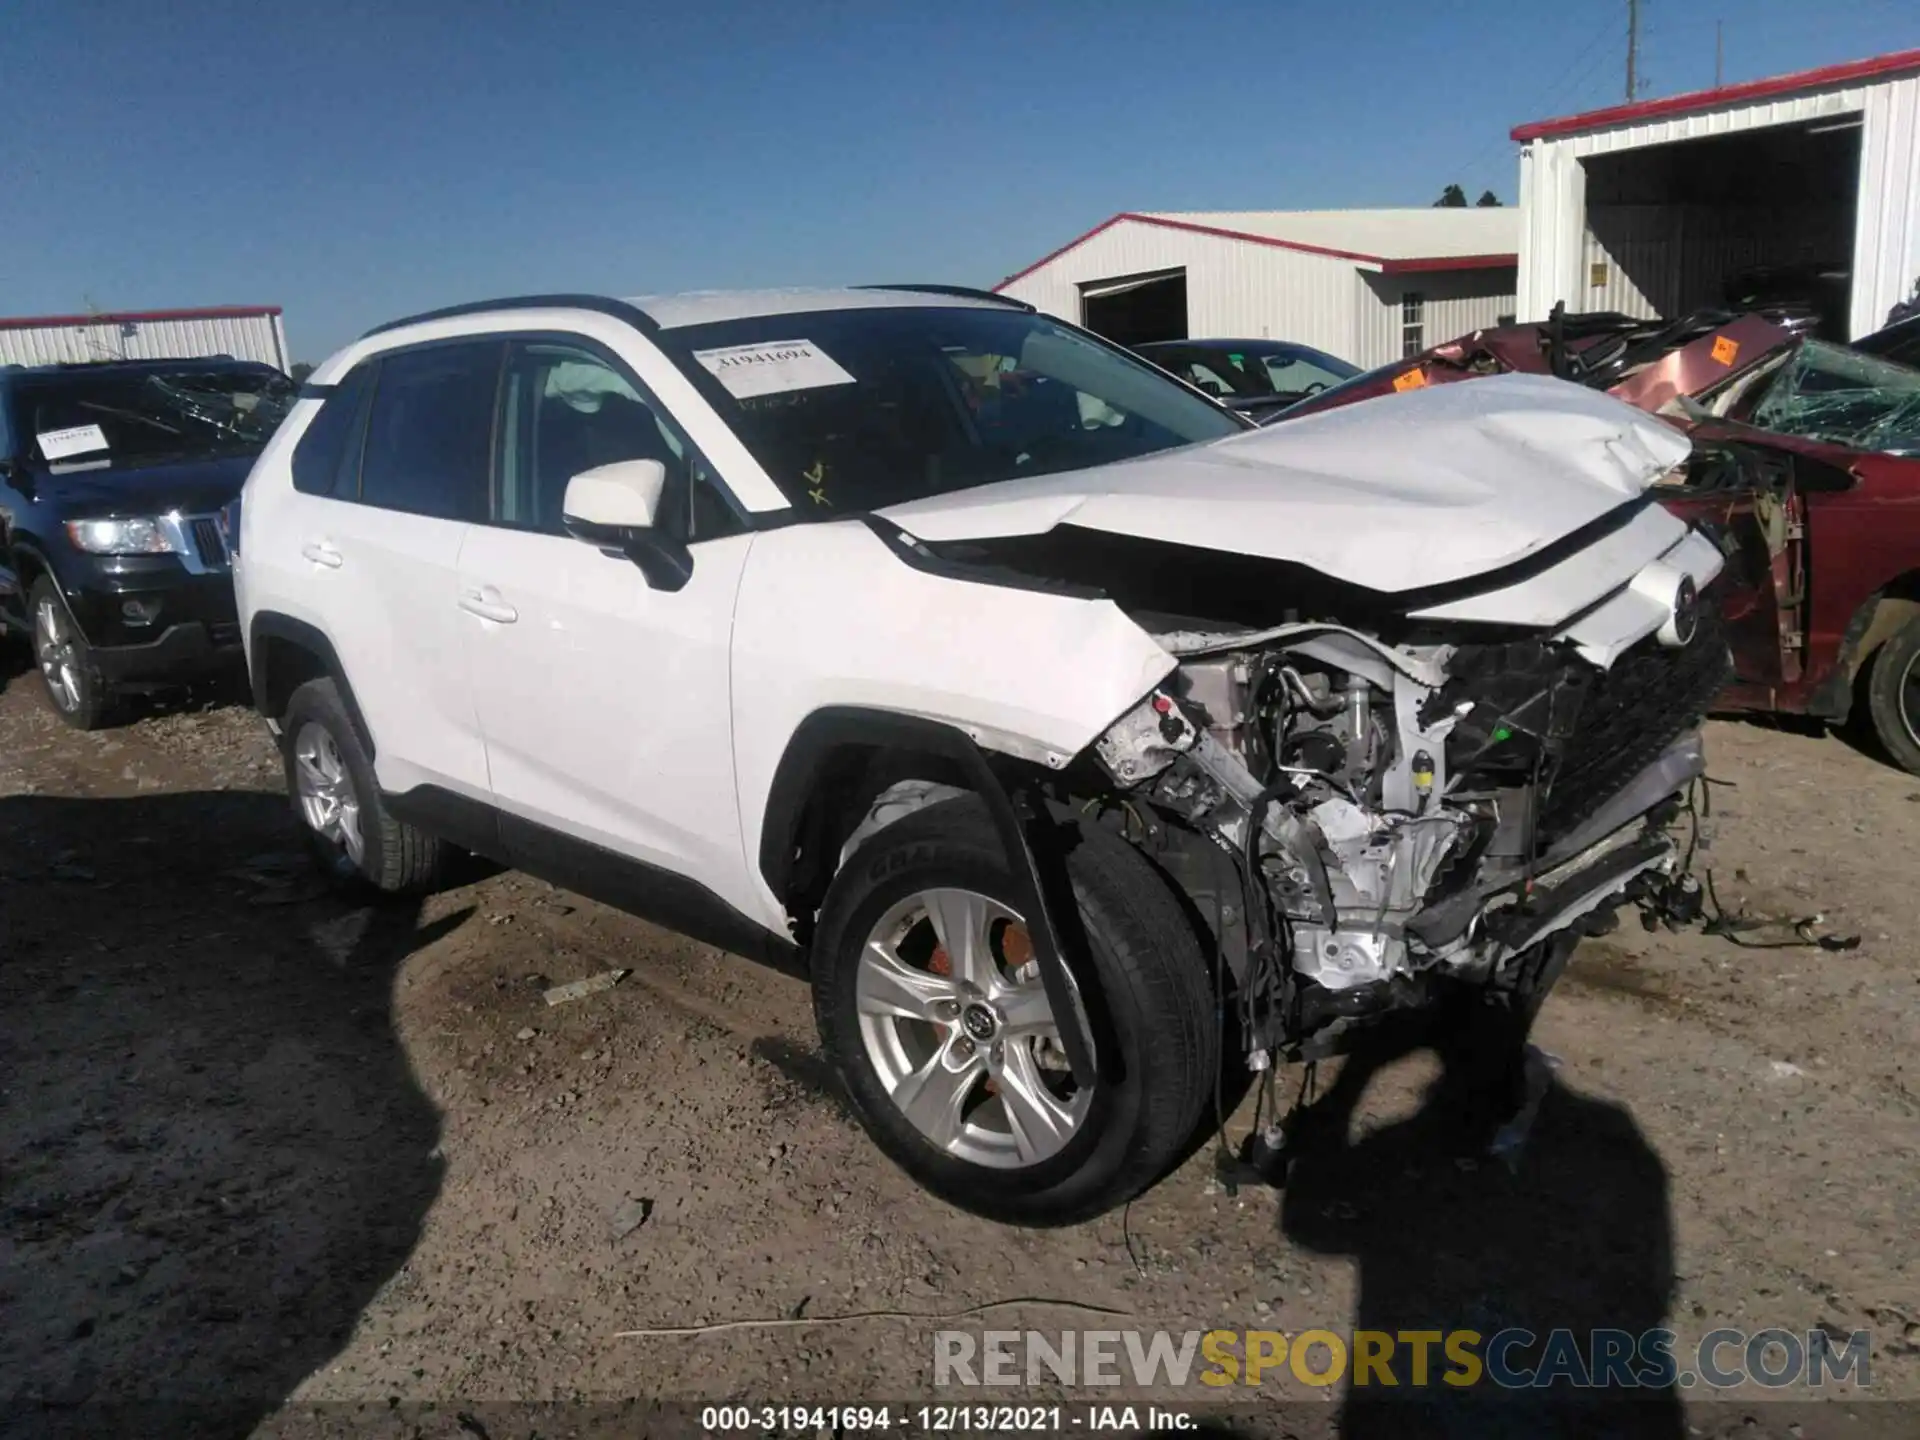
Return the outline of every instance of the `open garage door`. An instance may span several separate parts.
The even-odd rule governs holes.
[[[1704,306],[1805,302],[1821,311],[1823,333],[1846,338],[1862,117],[1844,114],[1805,124],[1778,126],[1586,158],[1586,303],[1575,308],[1671,318]]]
[[[1186,272],[1184,267],[1172,270],[1089,282],[1080,285],[1082,326],[1126,347],[1151,342],[1188,338]]]

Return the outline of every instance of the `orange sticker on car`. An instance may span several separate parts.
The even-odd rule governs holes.
[[[1739,352],[1739,343],[1723,335],[1715,339],[1711,348],[1712,359],[1722,365],[1731,366]]]
[[[1427,385],[1427,380],[1423,370],[1417,368],[1408,371],[1396,377],[1391,384],[1396,392],[1402,392]]]

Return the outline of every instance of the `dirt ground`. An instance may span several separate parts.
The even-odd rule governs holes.
[[[930,1398],[934,1329],[1574,1327],[1671,1325],[1685,1346],[1715,1327],[1872,1330],[1871,1397],[1920,1403],[1920,1079],[1913,1043],[1920,1011],[1920,783],[1840,740],[1731,722],[1711,726],[1715,836],[1705,857],[1727,909],[1820,918],[1820,933],[1860,935],[1858,949],[1739,949],[1723,938],[1625,929],[1581,948],[1537,1035],[1560,1069],[1516,1171],[1446,1153],[1421,1106],[1432,1063],[1418,1055],[1376,1077],[1343,1140],[1301,1159],[1286,1190],[1222,1190],[1204,1153],[1122,1214],[1053,1233],[1012,1231],[953,1212],[916,1191],[845,1118],[818,1063],[801,985],[515,874],[483,874],[420,905],[371,907],[325,892],[304,869],[268,736],[241,707],[172,710],[93,736],[65,731],[15,660],[0,700],[0,1427],[33,1434],[63,1418],[92,1433],[249,1433],[562,1434],[592,1415],[633,1431],[695,1426],[698,1412],[648,1409],[652,1401],[875,1402]],[[1857,1435],[1920,1432],[1920,1409],[1887,1403],[1801,1405],[1747,1388],[1730,1400],[1676,1394],[1599,1434]],[[1228,1418],[1245,1429],[1334,1434],[1343,1396],[1282,1377]],[[926,1316],[1023,1296],[1031,1303],[952,1322],[890,1318],[671,1337],[617,1337],[619,1330],[887,1310]],[[550,1009],[541,989],[615,967],[633,972],[617,987]],[[1354,1412],[1345,1433],[1428,1433]],[[1108,1307],[1125,1320],[1038,1301]]]

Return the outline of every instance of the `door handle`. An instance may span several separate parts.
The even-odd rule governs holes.
[[[340,568],[343,563],[343,555],[328,541],[323,539],[306,542],[300,549],[303,557],[316,564],[329,568]]]
[[[463,589],[458,602],[461,609],[480,618],[501,624],[509,624],[517,621],[518,615],[515,608],[503,602],[497,590],[491,586]]]

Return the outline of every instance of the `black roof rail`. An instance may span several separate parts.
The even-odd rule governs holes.
[[[552,294],[511,297],[455,305],[394,320],[372,328],[363,334],[362,339],[417,324],[500,311],[552,308],[565,308],[593,310],[625,321],[650,334],[658,331],[658,324],[642,310],[628,302],[600,295],[572,294]]]
[[[935,283],[901,283],[897,284],[868,284],[851,287],[860,290],[877,291],[881,290],[940,295],[989,301],[1029,313],[1035,313],[1035,306],[993,291],[972,287]]]

